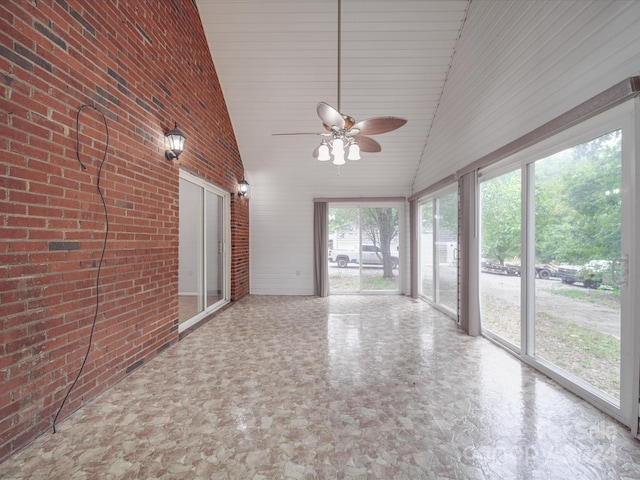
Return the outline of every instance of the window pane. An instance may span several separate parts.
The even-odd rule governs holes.
[[[481,224],[481,258],[480,295],[482,328],[491,332],[519,348],[521,343],[521,290],[520,271],[521,233],[521,171],[517,170],[483,182],[480,186]]]
[[[611,280],[611,260],[619,258],[621,249],[621,131],[616,131],[535,162],[535,223],[536,267],[539,273],[535,291],[535,355],[546,360],[579,377],[615,398],[619,398],[620,374],[620,290]]]
[[[203,275],[203,251],[202,247],[203,227],[202,223],[203,215],[203,188],[181,178],[179,192],[179,316],[179,322],[183,322],[204,310],[203,287],[204,280]]]
[[[437,224],[435,245],[437,266],[437,289],[438,297],[436,301],[440,304],[452,310],[457,313],[458,289],[458,272],[457,268],[458,202],[457,191],[440,197],[436,201],[436,220]]]
[[[420,273],[421,277],[420,288],[420,293],[430,300],[434,300],[433,269],[433,202],[430,201],[420,206],[420,219],[421,223],[420,230]]]
[[[399,290],[397,276],[399,261],[398,234],[398,208],[388,207],[380,208],[361,208],[362,253],[361,259],[362,290],[375,290],[390,291]]]
[[[208,307],[223,299],[223,287],[224,283],[223,274],[223,227],[223,197],[208,191],[206,193],[206,211],[207,213],[205,221],[206,227],[206,252],[207,290],[206,303]]]
[[[330,292],[358,292],[360,288],[359,265],[350,261],[356,257],[359,245],[359,208],[329,208],[329,236],[330,242],[333,246],[329,252],[329,278]]]

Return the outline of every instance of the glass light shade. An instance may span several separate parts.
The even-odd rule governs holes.
[[[360,160],[360,149],[357,143],[356,144],[355,142],[350,145],[347,158],[350,160]]]
[[[344,143],[342,139],[341,138],[337,138],[333,140],[332,145],[332,152],[334,156],[341,154],[344,158]]]
[[[330,155],[329,148],[326,142],[324,140],[320,147],[319,146],[318,156],[318,160],[321,161],[327,161],[331,159]]]
[[[247,195],[249,185],[247,181],[243,178],[239,183],[239,196],[246,196],[246,193]]]
[[[337,165],[341,165],[345,164],[344,151],[345,150],[340,150],[336,151],[334,148],[334,157],[333,164]]]
[[[176,121],[174,128],[166,134],[166,136],[170,149],[177,159],[184,149],[184,145],[186,138],[182,132],[177,128],[177,123]]]

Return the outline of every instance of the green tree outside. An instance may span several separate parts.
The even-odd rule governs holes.
[[[533,165],[535,190],[536,263],[583,264],[595,259],[611,259],[620,257],[621,239],[620,195],[621,183],[621,131],[615,131],[540,160]],[[481,256],[491,262],[504,263],[519,258],[521,247],[521,169],[500,176],[481,183]]]

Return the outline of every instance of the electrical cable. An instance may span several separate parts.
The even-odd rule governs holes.
[[[94,314],[87,349],[82,362],[81,366],[75,379],[69,388],[53,420],[52,428],[54,433],[56,433],[56,422],[72,390],[80,378],[90,352],[97,320],[99,305],[99,290],[101,270],[105,254],[109,229],[109,223],[107,207],[103,193],[100,187],[102,169],[107,157],[107,153],[109,145],[109,131],[106,117],[100,110],[91,105],[85,104],[78,109],[76,117],[76,156],[79,163],[83,170],[87,170],[80,158],[80,141],[79,137],[80,131],[80,115],[84,109],[89,108],[93,109],[101,115],[105,129],[106,137],[103,157],[98,170],[97,181],[96,186],[102,203],[105,219],[105,231],[101,255],[97,270],[96,283],[95,306]]]

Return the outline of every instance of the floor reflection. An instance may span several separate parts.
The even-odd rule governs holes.
[[[46,434],[0,466],[1,478],[126,478],[245,478],[488,479],[569,479],[640,478],[640,444],[628,430],[484,338],[470,338],[457,330],[453,321],[425,303],[394,295],[314,297],[249,296],[215,317],[79,411],[58,424],[58,434]]]

